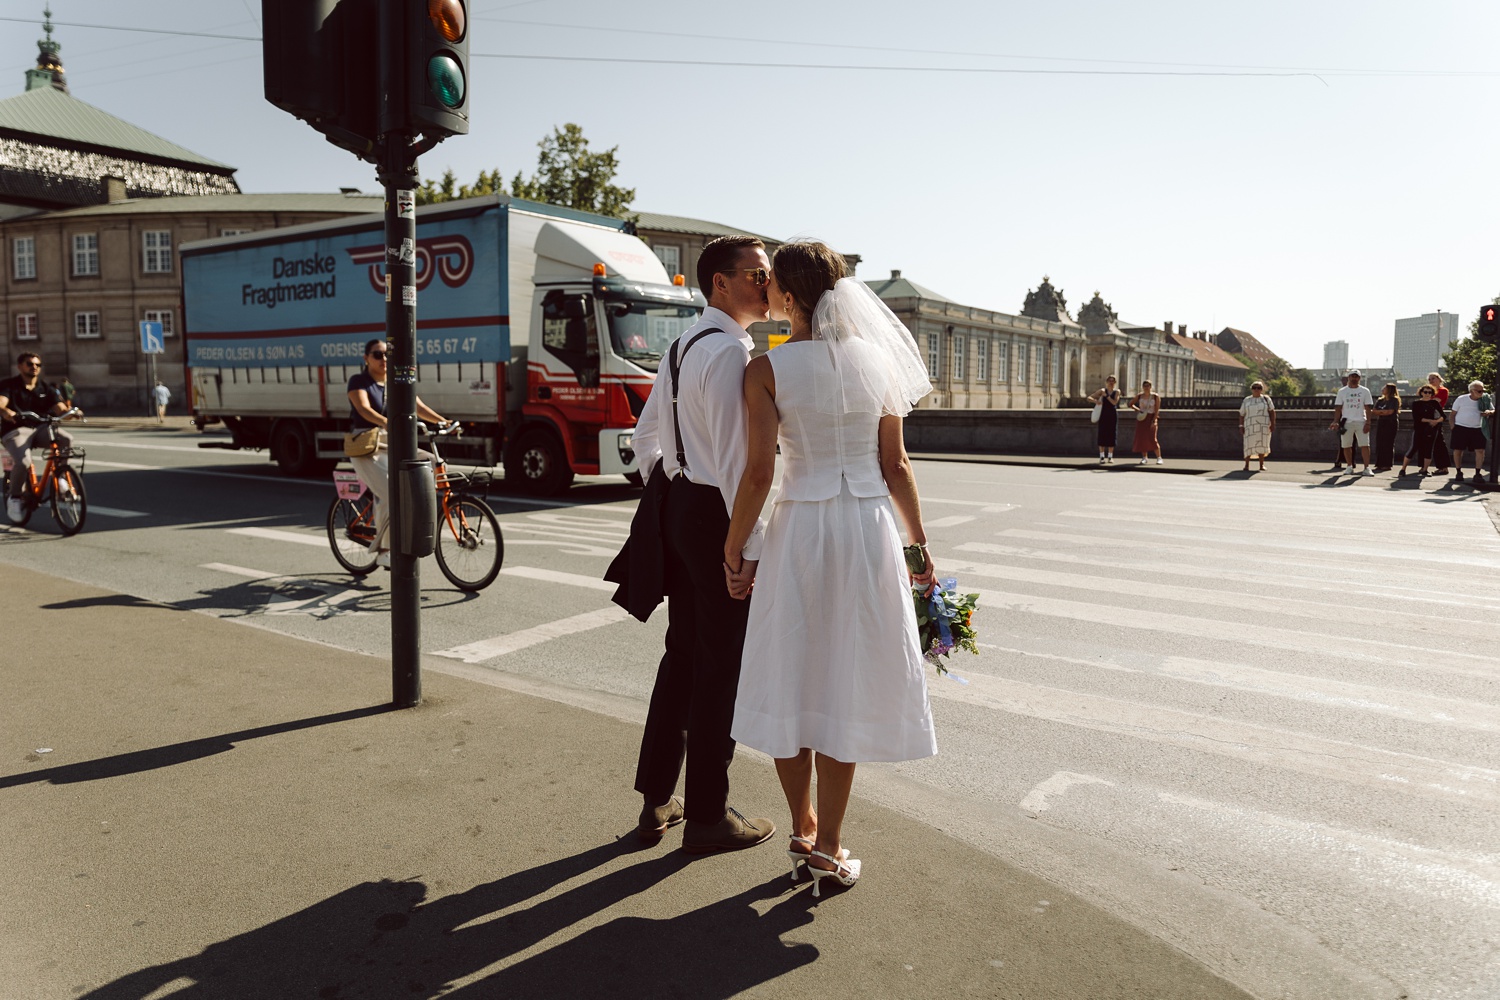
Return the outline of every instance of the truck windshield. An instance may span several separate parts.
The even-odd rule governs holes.
[[[616,354],[648,370],[655,371],[669,345],[699,319],[699,311],[694,305],[636,300],[616,300],[607,302],[605,307],[613,348]]]

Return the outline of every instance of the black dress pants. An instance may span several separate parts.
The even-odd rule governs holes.
[[[1386,469],[1392,467],[1395,455],[1395,442],[1397,437],[1399,417],[1393,414],[1381,418],[1375,422],[1374,447],[1374,464],[1377,468]]]
[[[686,753],[685,812],[688,820],[713,824],[724,817],[728,798],[728,770],[736,746],[730,735],[749,605],[728,596],[723,569],[723,547],[730,522],[718,487],[698,485],[681,476],[669,483],[663,518],[668,624],[665,653],[660,663],[640,749],[635,788],[652,806],[666,801],[675,789]]]

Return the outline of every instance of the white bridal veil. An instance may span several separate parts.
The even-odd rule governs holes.
[[[818,406],[821,412],[891,414],[904,417],[919,399],[931,391],[931,381],[912,335],[880,298],[861,281],[852,277],[840,279],[832,290],[825,292],[817,303],[812,322],[813,339],[827,341],[832,362],[832,379],[817,387]]]

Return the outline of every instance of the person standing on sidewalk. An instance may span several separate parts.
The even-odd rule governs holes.
[[[171,396],[170,391],[162,382],[158,380],[152,390],[153,401],[155,406],[158,423],[163,423]]]
[[[1468,393],[1453,400],[1450,418],[1452,424],[1451,439],[1451,450],[1454,458],[1455,482],[1463,482],[1463,456],[1465,452],[1473,452],[1475,467],[1473,480],[1476,484],[1482,481],[1488,423],[1495,411],[1495,405],[1491,396],[1485,392],[1484,384],[1477,380],[1470,383]]]
[[[1348,374],[1348,384],[1338,392],[1335,398],[1336,419],[1329,428],[1337,428],[1341,420],[1343,424],[1340,442],[1344,458],[1353,474],[1355,444],[1359,446],[1364,468],[1363,476],[1374,476],[1370,463],[1370,412],[1374,402],[1370,390],[1361,384],[1361,373],[1352,369]]]
[[[1436,398],[1436,390],[1430,385],[1422,385],[1418,391],[1418,396],[1411,406],[1412,444],[1404,457],[1399,476],[1405,477],[1410,462],[1415,458],[1420,464],[1419,476],[1429,476],[1429,463],[1432,457],[1435,441],[1441,438],[1441,426],[1444,422],[1443,408]]]
[[[1389,471],[1393,465],[1396,439],[1398,431],[1401,402],[1396,383],[1387,383],[1382,390],[1381,396],[1375,401],[1371,414],[1374,424],[1374,466],[1376,472]]]
[[[1244,471],[1249,473],[1251,457],[1258,458],[1260,471],[1264,471],[1264,462],[1271,449],[1271,438],[1276,418],[1274,402],[1265,393],[1264,383],[1256,381],[1251,384],[1251,395],[1243,399],[1239,413],[1239,428],[1243,437]]]
[[[1097,438],[1100,464],[1112,464],[1117,441],[1118,419],[1118,408],[1121,396],[1115,375],[1111,375],[1106,378],[1105,386],[1093,393],[1090,398],[1093,403],[1101,408],[1098,424]]]
[[[699,258],[696,275],[709,303],[700,320],[671,346],[633,434],[640,470],[652,492],[652,475],[665,475],[660,535],[668,616],[665,653],[660,662],[641,743],[634,788],[644,799],[636,834],[644,842],[659,840],[669,827],[686,822],[682,848],[690,853],[736,850],[761,844],[776,832],[770,819],[746,817],[728,804],[728,770],[736,749],[731,730],[750,601],[735,599],[726,588],[724,542],[747,459],[748,436],[744,381],[753,341],[745,328],[767,318],[770,263],[761,240],[748,236],[726,236],[709,242]],[[748,586],[758,562],[765,528],[758,520],[741,550],[742,567],[730,577]],[[686,757],[685,802],[673,794]]]
[[[1142,384],[1142,389],[1130,401],[1130,408],[1136,412],[1136,426],[1133,441],[1133,450],[1140,455],[1140,464],[1147,464],[1151,452],[1156,452],[1156,465],[1164,464],[1158,436],[1158,422],[1161,398],[1159,394],[1154,392],[1152,382],[1146,379]]]
[[[1435,475],[1447,475],[1451,462],[1449,448],[1440,431],[1433,442],[1433,462]],[[1450,398],[1450,391],[1444,383],[1443,377],[1438,372],[1431,372],[1427,377],[1427,384],[1433,388],[1436,400],[1446,412]]]

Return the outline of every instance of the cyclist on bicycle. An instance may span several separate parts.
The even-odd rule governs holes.
[[[351,404],[351,433],[358,434],[374,428],[379,429],[375,452],[364,456],[349,456],[350,461],[361,480],[376,495],[375,516],[376,535],[370,546],[377,551],[377,565],[390,568],[389,548],[386,539],[389,522],[388,491],[388,454],[385,430],[387,426],[385,398],[388,344],[384,339],[372,339],[364,347],[365,368],[349,380],[347,394]],[[420,419],[446,426],[448,421],[417,398],[416,411]],[[432,460],[433,455],[419,449],[415,458]]]
[[[18,374],[0,381],[0,441],[13,461],[6,506],[7,515],[13,523],[22,520],[26,514],[21,497],[30,480],[26,471],[31,465],[30,449],[46,446],[55,438],[62,450],[70,448],[73,440],[70,434],[48,421],[44,417],[65,414],[70,408],[60,391],[40,379],[42,361],[36,353],[24,352],[17,359]],[[83,415],[80,409],[75,415]]]

